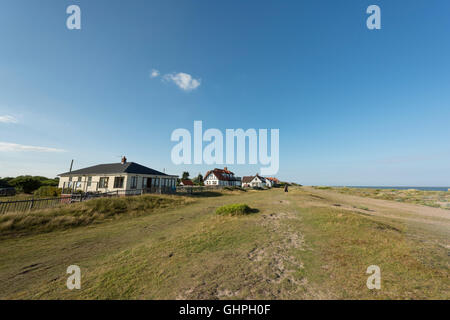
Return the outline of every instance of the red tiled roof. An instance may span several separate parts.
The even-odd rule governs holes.
[[[184,185],[188,185],[192,186],[195,184],[190,180],[181,180],[182,184]]]
[[[234,174],[234,173],[225,168],[226,169],[220,169],[216,168],[213,170],[211,170],[206,173],[204,177],[204,180],[206,180],[208,176],[212,173],[216,176],[218,180],[225,181],[234,181],[239,180],[234,177]],[[224,175],[225,174],[231,174],[233,177],[229,178]]]

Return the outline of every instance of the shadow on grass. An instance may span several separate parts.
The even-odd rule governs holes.
[[[203,192],[199,192],[185,195],[189,195],[197,197],[218,197],[223,196],[223,194],[219,192],[210,191],[207,191]]]

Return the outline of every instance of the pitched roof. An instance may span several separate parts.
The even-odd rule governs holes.
[[[260,176],[257,174],[254,176],[244,176],[242,180],[243,183],[249,183],[256,177],[257,177],[263,182],[265,182],[265,178]]]
[[[218,180],[225,181],[239,181],[240,179],[234,176],[234,173],[226,169],[220,169],[216,168],[213,170],[211,170],[206,173],[204,177],[204,180],[206,180],[208,176],[212,173],[216,176]],[[228,177],[224,174],[231,174],[232,176],[233,177]]]
[[[195,184],[190,180],[182,179],[181,181],[183,185],[188,185],[192,186]]]
[[[166,174],[158,171],[141,165],[133,162],[129,162],[122,164],[123,163],[102,164],[89,167],[60,174],[58,176],[80,175],[101,174],[120,174],[124,173],[139,174],[147,174],[152,175],[169,176]]]

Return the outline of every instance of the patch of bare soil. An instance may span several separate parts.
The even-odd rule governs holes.
[[[288,253],[292,249],[297,249],[304,250],[305,243],[302,235],[287,224],[282,226],[283,220],[295,219],[299,219],[298,216],[292,213],[281,212],[279,213],[273,213],[262,216],[262,222],[265,228],[267,228],[269,234],[276,234],[282,240],[269,242],[265,247],[254,248],[247,256],[254,264],[255,271],[261,273],[264,279],[268,283],[274,283],[278,284],[285,280],[295,285],[300,285],[305,284],[306,278],[301,283],[292,275],[303,267],[303,263]]]

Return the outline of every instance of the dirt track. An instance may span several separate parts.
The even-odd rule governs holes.
[[[304,190],[322,198],[321,205],[326,206],[338,206],[345,209],[359,212],[366,215],[383,217],[397,220],[423,228],[430,228],[439,233],[441,236],[450,238],[450,210],[400,202],[343,194],[329,189],[323,190],[310,187],[303,187]],[[446,241],[445,245],[448,249],[450,246],[450,241]],[[368,210],[360,209],[365,206]]]

